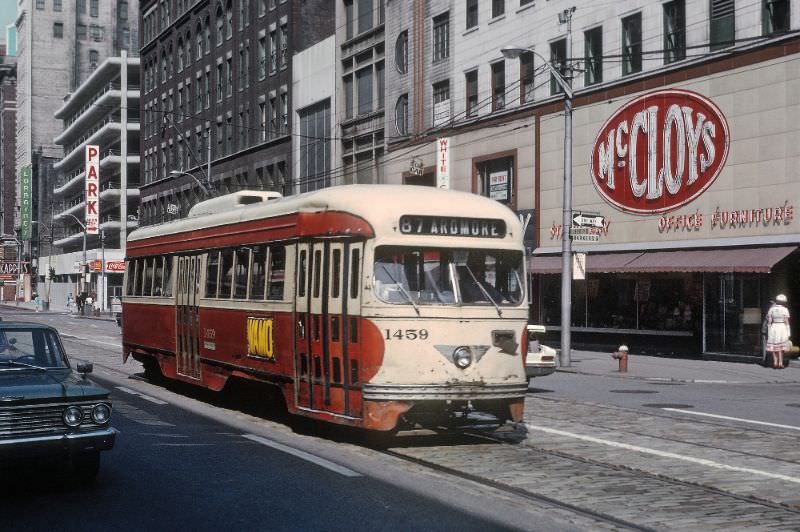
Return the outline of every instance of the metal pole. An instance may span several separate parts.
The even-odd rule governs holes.
[[[106,301],[106,286],[105,267],[105,263],[104,246],[105,236],[104,231],[102,231],[100,236],[101,240],[101,289],[102,295],[101,304],[100,308],[101,312],[105,312],[106,308],[105,299]]]
[[[564,172],[563,195],[562,242],[561,331],[561,342],[560,363],[562,367],[571,367],[571,310],[572,254],[570,228],[572,224],[572,100],[570,91],[565,91],[564,107],[565,119],[564,144]],[[571,26],[572,10],[568,9],[565,13],[567,26],[566,53],[565,61],[567,74],[566,81],[571,88],[572,73],[569,63],[572,51],[571,40]]]
[[[127,68],[127,50],[121,50],[121,130],[120,143],[121,153],[120,176],[120,186],[121,190],[120,201],[120,218],[119,247],[124,257],[126,246],[127,222],[127,195],[128,181],[127,162],[128,150],[127,127],[128,107],[127,90],[128,77]]]
[[[21,241],[18,237],[17,242],[17,253],[18,257],[17,274],[17,280],[15,294],[15,305],[19,307],[19,302],[20,282],[22,278],[21,258],[22,248]],[[21,237],[21,230],[18,236]]]
[[[211,167],[212,156],[211,141],[212,143],[211,134],[211,129],[210,125],[208,129],[207,150],[207,168],[206,177],[208,182],[207,186],[209,190],[209,195],[212,188]]]

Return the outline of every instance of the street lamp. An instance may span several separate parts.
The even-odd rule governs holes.
[[[562,224],[561,311],[561,341],[560,364],[563,368],[571,366],[571,285],[572,279],[571,270],[572,254],[570,228],[572,224],[572,104],[573,94],[570,74],[565,78],[547,59],[530,47],[511,46],[500,50],[506,58],[518,58],[522,53],[530,52],[542,60],[564,93],[564,108],[565,120],[564,143],[563,209]],[[559,22],[568,24],[568,31],[566,55],[567,62],[571,55],[571,41],[569,34],[571,27],[571,15],[575,8],[570,8],[559,14]]]
[[[195,176],[191,173],[177,170],[173,170],[169,172],[171,176],[176,177],[184,175],[191,177],[200,187],[207,198],[211,198],[211,194],[208,188]]]

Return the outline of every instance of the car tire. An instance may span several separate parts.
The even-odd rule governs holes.
[[[89,484],[95,481],[98,474],[100,465],[100,451],[91,451],[73,456],[71,460],[73,474],[76,481],[81,484]]]

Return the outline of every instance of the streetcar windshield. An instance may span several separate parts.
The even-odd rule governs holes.
[[[394,304],[419,305],[473,305],[516,306],[522,301],[522,253],[518,251],[475,249],[426,248],[393,246],[381,246],[376,248],[373,275],[376,296],[382,301]]]

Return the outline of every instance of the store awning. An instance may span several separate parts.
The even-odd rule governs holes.
[[[634,272],[648,273],[663,272],[734,272],[769,273],[773,266],[797,249],[797,246],[783,246],[781,247],[737,248],[698,250],[659,251],[598,254],[588,254],[586,262],[586,272],[605,273]],[[561,255],[531,256],[528,271],[537,274],[559,274],[561,270]]]
[[[626,271],[635,272],[719,272],[736,273],[740,272],[769,273],[773,266],[797,249],[797,245],[780,247],[745,248],[702,250],[668,251],[660,251],[646,252],[626,266]]]
[[[586,265],[587,272],[603,273],[616,272],[625,272],[627,264],[634,260],[643,254],[643,252],[630,252],[628,253],[622,253],[600,254],[596,255],[590,254],[587,256]],[[529,272],[541,274],[557,274],[561,272],[561,255],[551,255],[549,256],[532,256],[529,262]]]

